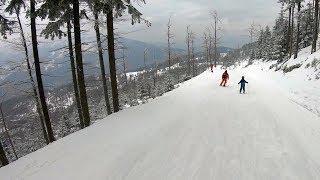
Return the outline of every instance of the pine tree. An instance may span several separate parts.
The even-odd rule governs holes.
[[[49,22],[45,28],[40,34],[45,35],[45,38],[51,38],[53,41],[56,36],[60,39],[64,36],[67,36],[68,42],[68,46],[70,63],[73,85],[74,95],[78,114],[79,118],[80,125],[83,129],[84,123],[81,105],[80,101],[79,88],[77,77],[77,71],[75,61],[73,44],[72,39],[72,31],[73,11],[71,7],[70,8],[70,3],[64,2],[63,4],[52,1],[46,1],[37,12],[39,16],[43,19],[47,18],[52,22]],[[67,33],[60,29],[66,25],[67,23]]]
[[[256,53],[255,57],[259,59],[263,58],[263,56],[265,49],[265,33],[263,29],[260,29],[259,36],[257,42],[257,50],[255,51]]]
[[[298,6],[297,19],[297,30],[296,39],[297,37],[296,41],[294,53],[294,58],[295,60],[298,56],[299,46],[301,37],[300,32],[301,34],[300,30],[301,10],[301,6],[302,0],[296,0],[297,6]]]
[[[100,28],[99,13],[101,12],[101,8],[99,8],[103,5],[97,1],[99,0],[95,0],[93,4],[94,4],[92,8],[91,7],[92,11],[93,11],[95,24],[94,27],[96,34],[96,38],[98,49],[99,61],[101,73],[101,80],[103,85],[103,89],[105,102],[107,113],[109,115],[112,113],[111,110],[110,102],[109,101],[108,88],[106,76],[104,60],[103,55],[103,50],[102,45],[100,32]]]
[[[319,21],[319,0],[315,0],[315,10],[314,17],[315,21],[314,22],[313,37],[312,48],[311,53],[312,53],[316,52],[317,44],[318,37]]]
[[[106,3],[103,6],[103,11],[107,18],[107,23],[108,43],[109,65],[110,70],[110,74],[112,93],[113,106],[114,112],[118,112],[120,110],[119,103],[119,98],[117,80],[117,76],[115,58],[115,48],[114,27],[114,16],[115,14],[115,18],[122,16],[126,8],[128,12],[131,16],[132,24],[136,23],[136,22],[140,23],[142,19],[141,20],[141,16],[142,14],[135,8],[134,8],[130,1],[126,1],[116,0],[117,1],[108,2],[102,1]],[[148,21],[144,21],[147,25],[151,25]],[[144,2],[144,0],[140,1]]]
[[[276,59],[281,62],[282,61],[283,61],[287,52],[287,44],[288,42],[286,37],[288,30],[288,22],[284,16],[284,10],[282,5],[282,8],[278,18],[276,20],[275,25],[273,29],[272,37],[273,43],[273,53],[272,55],[273,59]]]
[[[74,29],[75,49],[76,63],[77,75],[77,79],[79,91],[80,101],[81,106],[84,125],[82,128],[90,126],[90,116],[88,103],[87,99],[87,95],[85,82],[83,65],[82,50],[81,37],[80,16],[79,0],[72,0],[73,8]]]
[[[36,17],[35,0],[30,0],[30,10],[31,16],[30,14],[31,24],[31,33],[33,50],[34,62],[36,75],[38,88],[38,91],[40,99],[41,109],[44,117],[45,125],[48,136],[49,143],[55,141],[52,128],[51,125],[49,114],[47,105],[45,95],[42,78],[40,62],[38,50],[38,45],[36,27]]]
[[[314,18],[313,13],[314,15],[314,9],[312,3],[308,3],[306,6],[306,8],[301,11],[300,23],[301,29],[300,39],[301,39],[299,46],[301,48],[305,48],[311,45],[313,37],[314,22]]]
[[[41,127],[44,138],[47,144],[51,143],[50,142],[48,136],[47,130],[46,130],[44,117],[42,112],[40,102],[40,98],[38,94],[36,84],[34,79],[33,76],[30,59],[29,58],[29,52],[24,31],[21,21],[20,17],[21,9],[26,7],[24,1],[22,0],[14,0],[10,1],[6,10],[10,15],[14,14],[16,15],[19,27],[20,35],[21,39],[21,43],[23,47],[25,55],[25,59],[27,66],[28,75],[32,88],[33,97],[36,105],[36,109],[39,117]]]
[[[272,44],[273,42],[272,37],[272,33],[269,27],[270,26],[266,26],[264,33],[264,42],[265,40],[264,44],[265,46],[264,51],[263,58],[268,60],[272,59],[272,51],[273,49]]]
[[[9,34],[13,33],[13,27],[12,27],[15,23],[14,21],[8,20],[0,11],[0,35],[5,39],[7,38],[7,34]],[[0,7],[3,6],[4,6],[6,0],[0,0]]]
[[[116,64],[115,61],[116,61],[115,56],[115,51],[114,32],[114,27],[113,12],[113,8],[109,8],[109,9],[106,16],[107,16],[107,24],[108,42],[108,46],[109,60],[110,74],[112,90],[112,94],[113,106],[114,112],[118,112],[120,110],[119,103],[118,87],[117,82]]]
[[[68,44],[69,54],[71,71],[72,75],[73,87],[77,110],[79,118],[80,126],[83,127],[84,127],[84,122],[81,105],[79,91],[79,87],[77,79],[76,68],[75,61],[73,44],[72,39],[72,29],[71,20],[67,21],[67,28]]]

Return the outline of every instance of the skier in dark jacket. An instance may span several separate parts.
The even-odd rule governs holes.
[[[220,86],[224,86],[225,87],[227,82],[229,79],[229,75],[227,71],[227,70],[223,73],[222,78],[222,82],[221,80]]]
[[[241,85],[240,90],[240,95],[242,92],[245,93],[245,89],[246,83],[248,83],[244,78],[244,76],[242,76],[242,78],[240,82],[237,84],[240,84]]]

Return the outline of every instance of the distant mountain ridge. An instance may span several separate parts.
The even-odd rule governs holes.
[[[58,49],[66,45],[62,43],[56,43],[55,40],[52,44],[44,46],[43,45],[39,47],[41,59],[42,61],[47,62],[42,64],[43,68],[43,74],[44,82],[48,82],[52,85],[62,85],[67,83],[71,81],[71,74],[70,70],[69,57],[55,52],[51,52],[55,49]],[[135,71],[140,68],[144,66],[144,53],[147,48],[146,64],[149,65],[153,64],[155,60],[159,63],[164,62],[167,56],[166,47],[156,45],[136,40],[126,38],[122,38],[119,40],[126,48],[126,59],[128,71]],[[94,52],[85,52],[83,58],[85,66],[85,74],[88,76],[98,76],[100,72],[98,58],[98,54]],[[27,81],[27,76],[26,72],[22,71],[18,71],[10,74],[3,80],[23,81]],[[4,53],[3,57],[11,60],[15,58],[23,59],[23,55],[19,51],[19,55],[12,53]],[[219,47],[219,52],[223,53],[231,51],[233,49],[226,47]],[[173,48],[173,52],[181,55],[182,54],[186,53],[185,50],[177,48]],[[104,54],[106,68],[109,69],[108,60],[108,55],[106,51]],[[122,58],[122,52],[119,51],[116,55],[117,58]],[[120,63],[118,63],[118,69],[122,68]]]

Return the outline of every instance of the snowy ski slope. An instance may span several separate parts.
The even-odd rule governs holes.
[[[242,69],[230,70],[231,79],[228,88],[218,87],[222,70],[217,70],[213,73],[206,72],[181,85],[181,87],[147,104],[131,108],[110,116],[86,129],[80,131],[60,140],[5,167],[0,169],[0,177],[4,180],[14,179],[51,180],[155,180],[159,179],[178,180],[198,179],[203,180],[257,180],[270,179],[309,180],[320,179],[320,118],[292,101],[269,77]],[[242,95],[238,93],[238,82],[242,75],[246,75],[246,79],[249,83],[248,94]]]

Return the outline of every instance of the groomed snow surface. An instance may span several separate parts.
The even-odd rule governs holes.
[[[219,81],[223,71],[218,69],[213,73],[208,71],[184,83],[177,89],[147,104],[127,109],[111,116],[94,124],[90,127],[57,141],[34,153],[30,154],[7,166],[0,169],[0,177],[4,180],[14,179],[51,180],[154,180],[162,179],[179,180],[195,179],[204,180],[208,179],[225,180],[256,180],[269,179],[307,180],[320,179],[320,117],[294,102],[283,89],[279,87],[278,83],[264,73],[259,73],[249,68],[237,68],[229,72],[231,77],[229,87],[219,87]],[[237,84],[240,80],[242,75],[246,75],[246,79],[249,83],[247,94],[239,94],[239,88]]]

